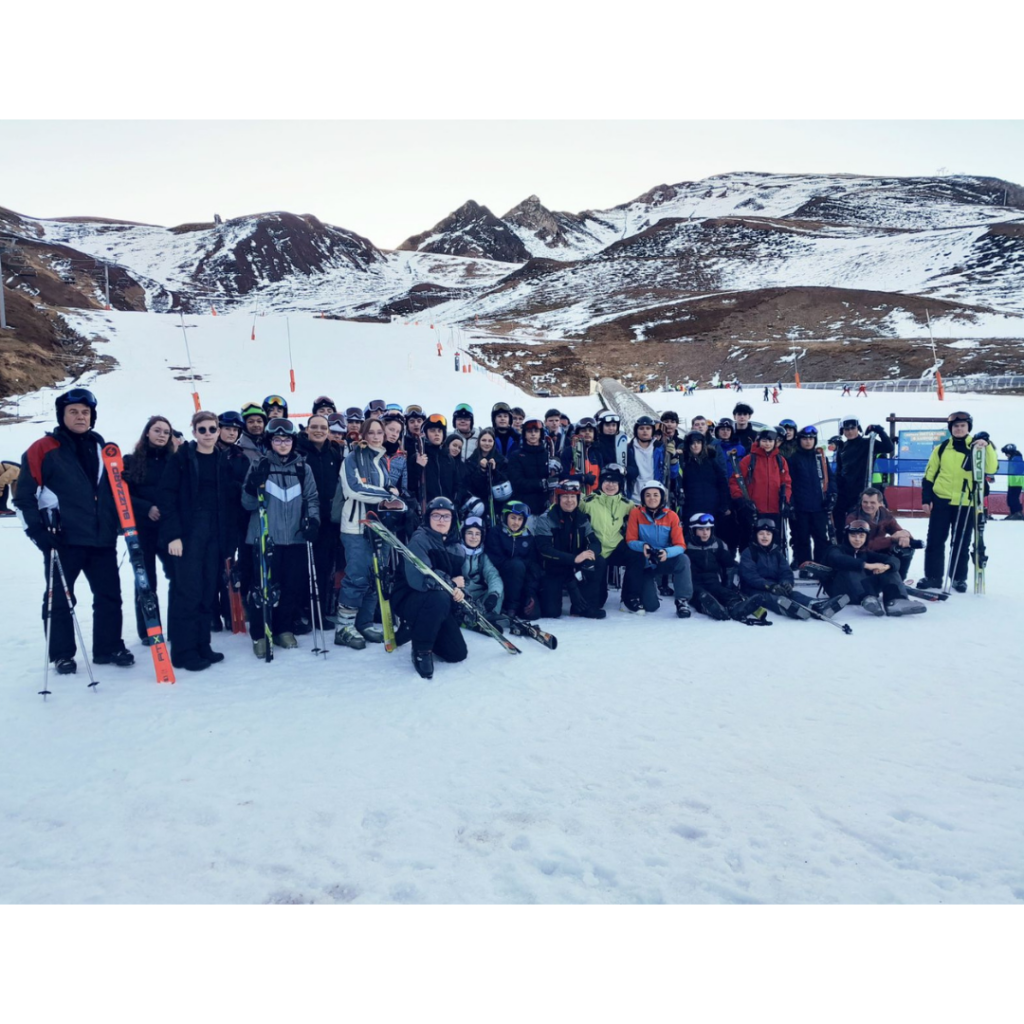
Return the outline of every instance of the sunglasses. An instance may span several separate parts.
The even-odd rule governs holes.
[[[208,434],[214,434],[216,433],[221,429],[217,426],[208,427],[204,426],[197,426],[195,429],[196,433],[205,435]]]

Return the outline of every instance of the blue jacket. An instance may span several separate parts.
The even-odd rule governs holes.
[[[739,565],[741,587],[744,592],[764,592],[773,584],[782,583],[794,584],[794,577],[784,550],[775,542],[767,551],[761,547],[754,541],[743,551]]]
[[[820,448],[805,451],[802,447],[795,450],[788,460],[791,479],[792,492],[791,503],[794,511],[812,513],[820,512],[826,510],[828,496],[836,494],[835,477],[829,468]]]

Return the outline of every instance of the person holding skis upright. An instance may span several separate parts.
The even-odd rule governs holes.
[[[973,504],[982,501],[982,495],[975,493],[971,460],[972,449],[985,448],[985,473],[990,476],[998,470],[998,457],[986,431],[972,436],[973,417],[967,412],[954,412],[948,418],[949,437],[936,446],[928,461],[922,483],[922,506],[929,518],[925,555],[925,577],[918,581],[918,587],[926,589],[940,589],[945,572],[945,540],[950,537],[952,559],[950,564],[954,590],[960,594],[967,591],[967,567],[974,530]]]
[[[424,574],[409,559],[403,559],[404,572],[399,574],[391,601],[404,626],[409,625],[412,643],[412,660],[417,673],[426,680],[433,677],[435,655],[445,662],[454,663],[464,661],[468,653],[461,626],[462,617],[459,606],[464,599],[466,582],[462,574],[463,553],[455,527],[455,506],[446,497],[436,497],[429,502],[420,526],[409,540],[408,547],[436,572],[448,578],[456,590],[450,596],[434,578]]]
[[[320,510],[331,510],[338,485],[343,457],[337,446],[330,442],[327,417],[319,412],[309,417],[305,434],[300,436],[297,447],[315,481]],[[312,549],[316,586],[320,601],[320,614],[324,620],[335,613],[331,603],[333,596],[333,579],[340,536],[336,530],[326,528],[318,530]],[[304,605],[302,619],[308,614]],[[315,623],[310,621],[308,629],[314,628]]]
[[[349,452],[341,466],[340,484],[332,508],[332,519],[340,523],[341,541],[345,552],[346,574],[341,585],[334,644],[358,650],[364,649],[367,642],[384,643],[383,628],[374,622],[377,594],[372,572],[373,546],[362,523],[381,502],[400,497],[400,489],[391,482],[384,439],[384,426],[379,420],[368,419],[363,422],[360,443]]]
[[[603,461],[600,447],[595,443],[596,421],[591,417],[583,417],[576,425],[571,444],[565,446],[562,456],[562,468],[565,478],[582,476],[583,493],[592,493],[596,491]],[[577,448],[582,445],[583,474],[576,467],[577,456]]]
[[[32,444],[22,456],[15,506],[22,514],[26,533],[44,555],[44,579],[53,581],[49,628],[49,657],[59,675],[77,672],[75,630],[59,572],[51,576],[51,563],[56,555],[73,601],[76,579],[83,572],[93,593],[93,662],[124,667],[134,665],[134,655],[126,649],[122,637],[122,606],[116,547],[121,524],[101,454],[104,440],[95,430],[98,403],[92,391],[75,387],[55,399],[57,428]],[[47,593],[43,596],[44,634],[46,627]]]

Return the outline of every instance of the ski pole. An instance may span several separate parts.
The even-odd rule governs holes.
[[[53,548],[52,553],[61,581],[67,604],[74,624],[77,637],[90,680],[89,688],[97,687],[98,681],[94,678],[90,661],[87,652],[86,645],[79,621],[76,615],[71,595],[57,550]]]
[[[853,629],[849,624],[836,622],[821,613],[812,607],[804,606],[811,615],[839,629],[847,635],[852,635]]]
[[[949,594],[952,586],[953,574],[961,552],[963,539],[963,534],[960,530],[962,515],[965,506],[962,499],[967,488],[967,481],[963,480],[955,523],[950,545],[950,556],[943,588],[944,593]]]
[[[327,651],[319,600],[318,585],[312,544],[306,541],[309,574],[310,580],[311,624],[313,632],[313,645],[312,654],[322,654],[326,657]]]
[[[50,692],[48,688],[48,676],[50,660],[50,624],[52,613],[52,609],[54,578],[54,560],[51,552],[48,570],[48,582],[44,628],[45,643],[44,672],[44,689],[38,693],[44,696],[44,703]]]

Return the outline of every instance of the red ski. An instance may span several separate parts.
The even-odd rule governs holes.
[[[146,571],[128,486],[123,477],[123,464],[120,449],[116,444],[110,443],[103,446],[102,455],[117,509],[120,524],[126,543],[135,581],[136,595],[143,615],[158,683],[175,683],[175,677],[160,622],[156,597],[150,586]]]

